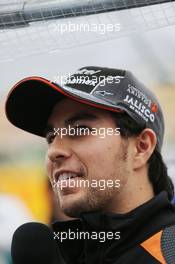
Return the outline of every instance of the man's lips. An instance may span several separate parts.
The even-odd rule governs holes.
[[[79,188],[80,188],[80,185],[79,180],[80,182],[84,174],[71,171],[57,171],[54,175],[54,186],[58,188],[62,195],[66,195],[76,193]]]
[[[53,176],[54,182],[57,183],[61,181],[64,181],[79,177],[83,177],[82,173],[78,172],[71,171],[65,170],[64,171],[62,170],[55,172]]]

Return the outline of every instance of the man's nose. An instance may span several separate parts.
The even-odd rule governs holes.
[[[56,163],[61,163],[65,160],[69,158],[72,154],[72,151],[69,144],[63,138],[61,139],[57,137],[56,137],[50,146],[47,153],[48,158],[51,162]]]

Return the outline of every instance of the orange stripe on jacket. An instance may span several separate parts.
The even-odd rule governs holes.
[[[162,264],[166,264],[165,260],[162,254],[161,245],[161,241],[162,231],[161,231],[157,233],[142,243],[141,244],[141,245],[145,250],[149,252],[149,254],[150,254]]]

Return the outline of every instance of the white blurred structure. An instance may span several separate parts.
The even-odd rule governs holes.
[[[32,217],[28,210],[25,206],[21,200],[14,196],[6,194],[0,194],[0,252],[6,251],[10,251],[11,243],[13,234],[16,229],[21,225],[27,222],[28,222],[32,221]]]

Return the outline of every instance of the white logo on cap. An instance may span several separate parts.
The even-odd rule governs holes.
[[[95,91],[94,93],[98,95],[100,95],[104,97],[104,96],[109,95],[114,95],[114,94],[109,92],[103,91]]]
[[[142,102],[150,108],[152,103],[151,99],[148,98],[147,95],[134,86],[130,84],[128,84],[128,88],[127,90],[131,95],[135,96],[142,101],[144,101]]]
[[[101,70],[96,70],[98,71],[92,70],[91,70],[84,68],[86,69],[81,69],[74,73],[77,74],[82,74],[91,75],[101,72]]]
[[[123,101],[129,104],[129,107],[133,110],[147,122],[150,120],[152,122],[156,121],[155,120],[155,115],[152,113],[151,112],[143,103],[138,101],[138,100],[133,98],[128,95],[126,95],[126,97]]]
[[[96,75],[95,78],[89,79],[89,77],[87,76],[80,76],[76,77],[78,76],[74,77],[76,76],[72,76],[68,79],[67,79],[65,83],[64,84],[64,85],[75,84],[84,84],[89,86],[93,86],[94,87],[96,85],[97,81]]]

